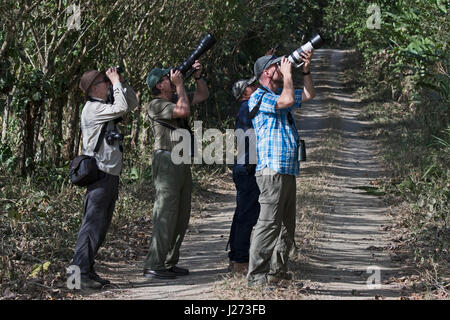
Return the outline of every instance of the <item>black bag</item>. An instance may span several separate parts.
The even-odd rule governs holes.
[[[69,175],[72,183],[77,186],[84,187],[96,182],[99,178],[98,166],[94,157],[86,155],[79,155],[72,160],[69,165]],[[107,123],[105,123],[102,128],[94,151],[96,153],[99,149],[105,133],[107,125]],[[81,134],[81,128],[80,130],[80,136]]]

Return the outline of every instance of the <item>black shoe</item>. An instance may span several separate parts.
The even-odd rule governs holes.
[[[167,270],[175,274],[180,276],[184,276],[189,274],[189,270],[184,268],[176,267],[178,266],[174,266],[168,269]]]
[[[95,271],[89,273],[89,279],[91,279],[102,284],[103,286],[111,284],[111,282],[109,280],[101,278]]]
[[[88,277],[81,277],[80,282],[80,286],[82,290],[91,289],[100,289],[104,286],[101,283],[94,280]]]
[[[175,279],[176,277],[176,275],[172,272],[168,270],[156,270],[144,269],[143,273],[144,277],[149,278],[168,279]]]

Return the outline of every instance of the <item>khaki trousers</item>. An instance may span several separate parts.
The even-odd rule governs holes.
[[[250,255],[249,268],[247,279],[250,285],[266,284],[268,276],[281,277],[286,274],[288,258],[290,250],[294,242],[294,238],[296,219],[296,181],[295,176],[277,173],[269,168],[266,168],[256,173],[256,180],[261,193],[259,197],[261,208],[259,218],[254,229],[250,249]]]
[[[156,191],[155,201],[153,211],[153,228],[149,251],[144,266],[145,269],[158,270],[166,269],[176,265],[179,260],[179,250],[185,235],[188,225],[190,217],[192,184],[191,169],[189,164],[174,165],[172,161],[170,152],[161,150],[156,150],[153,156],[152,169],[153,179]]]

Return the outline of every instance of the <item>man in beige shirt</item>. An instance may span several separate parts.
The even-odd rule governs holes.
[[[83,108],[81,116],[81,127],[83,139],[82,154],[92,156],[96,159],[99,170],[99,180],[88,186],[84,201],[84,216],[78,236],[72,264],[80,268],[82,289],[91,288],[99,288],[111,282],[100,277],[94,270],[94,260],[97,252],[104,240],[111,221],[118,194],[119,175],[122,169],[122,154],[123,150],[122,137],[116,125],[127,112],[138,105],[138,101],[132,88],[125,84],[115,68],[109,68],[105,74],[95,70],[86,71],[81,78],[79,86],[88,100]],[[112,86],[114,101],[108,101],[109,91]],[[94,149],[99,142],[99,147],[97,153]]]
[[[192,183],[190,163],[173,164],[171,153],[178,141],[172,141],[172,132],[178,128],[190,130],[187,121],[191,111],[189,106],[203,101],[208,98],[209,93],[206,83],[201,77],[202,67],[197,60],[193,66],[195,70],[194,75],[197,86],[195,93],[189,98],[184,86],[183,76],[178,70],[154,68],[149,74],[146,82],[155,97],[148,105],[148,114],[152,122],[152,126],[155,138],[154,152],[152,162],[152,171],[156,194],[153,212],[153,226],[152,237],[148,254],[144,264],[144,276],[150,278],[172,279],[178,276],[187,275],[189,270],[176,266],[179,260],[179,250],[187,228],[190,216]],[[174,103],[175,93],[178,98]]]

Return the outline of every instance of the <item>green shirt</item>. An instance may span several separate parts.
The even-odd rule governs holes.
[[[187,119],[177,118],[173,118],[173,112],[177,104],[167,100],[159,98],[155,98],[147,105],[147,112],[150,117],[152,127],[155,141],[154,144],[154,150],[161,150],[172,151],[173,147],[179,142],[178,140],[172,141],[171,134],[173,130],[152,119],[159,120],[166,123],[171,126],[177,128],[182,128],[187,129]],[[189,100],[192,104],[193,97],[193,93],[188,93]]]

